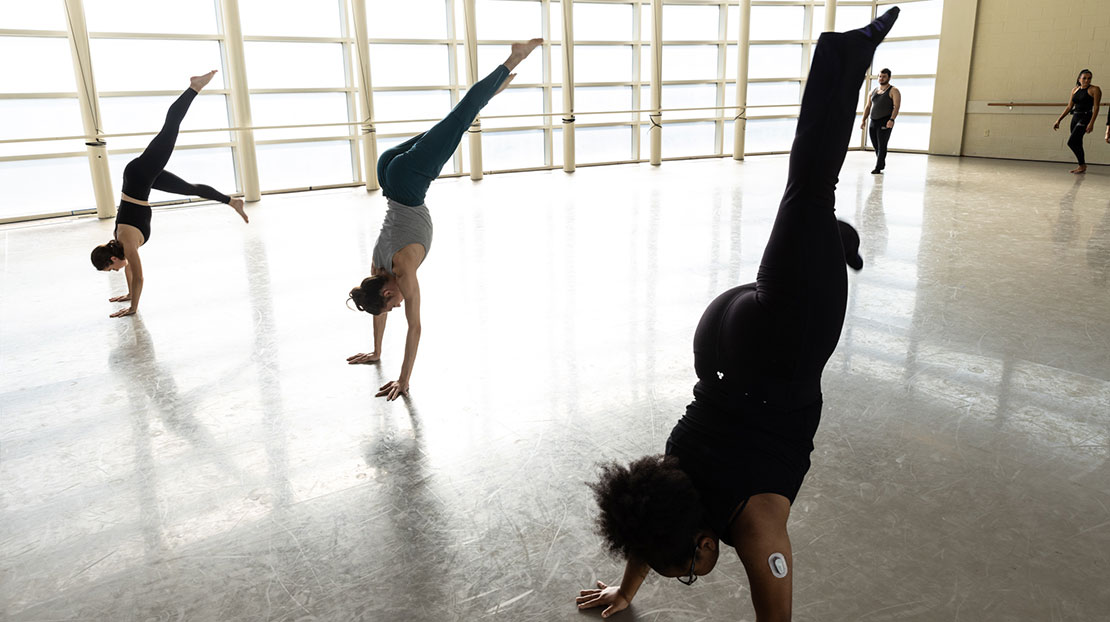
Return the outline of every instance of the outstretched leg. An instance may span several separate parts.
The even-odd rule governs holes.
[[[881,161],[880,150],[880,139],[878,127],[874,120],[870,120],[868,126],[868,132],[872,146],[875,151],[876,157],[876,165],[872,173],[882,170],[879,165]]]
[[[889,142],[893,129],[886,127],[886,123],[885,120],[879,129],[879,133],[881,145],[881,153],[878,167],[880,171],[885,170],[885,159],[887,155]]]
[[[466,95],[446,117],[426,132],[383,153],[378,162],[379,179],[385,195],[405,205],[422,205],[429,185],[438,175],[457,147],[463,135],[489,100],[503,89],[514,76],[510,72],[541,43],[543,39],[533,39],[528,42],[513,44],[510,56],[489,75],[469,88]]]
[[[165,167],[174,149],[181,123],[193,100],[203,87],[209,83],[217,71],[213,70],[207,74],[191,77],[190,88],[186,89],[169,108],[164,125],[140,156],[130,161],[124,171],[122,192],[132,198],[143,201],[148,200],[149,192],[155,180]]]
[[[887,148],[892,130],[885,127],[889,117],[871,121],[871,132],[872,140],[876,153],[876,165],[872,173],[881,173],[885,168],[885,160],[887,152]]]
[[[1090,120],[1089,116],[1082,114],[1075,114],[1072,118],[1070,126],[1071,134],[1067,144],[1077,158],[1078,163],[1078,167],[1069,172],[1076,173],[1084,173],[1086,170],[1085,156],[1083,144],[1083,140],[1086,132],[1086,127]]]
[[[240,216],[246,222],[250,222],[243,209],[244,203],[242,199],[232,198],[207,185],[201,184],[191,184],[170,172],[163,170],[154,180],[152,188],[167,192],[189,196],[196,196],[230,205]]]
[[[758,273],[756,293],[761,306],[778,319],[798,357],[798,371],[820,371],[838,341],[847,299],[846,253],[841,236],[845,233],[834,216],[835,188],[853,130],[856,106],[862,82],[875,50],[896,20],[899,10],[895,6],[865,28],[842,33],[824,33],[820,37],[805,90],[795,138],[791,152],[787,186]]]

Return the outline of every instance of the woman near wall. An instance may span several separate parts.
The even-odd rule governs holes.
[[[1085,173],[1087,168],[1083,146],[1084,135],[1093,131],[1094,123],[1099,111],[1101,96],[1101,89],[1097,86],[1091,84],[1093,73],[1088,69],[1083,69],[1079,74],[1076,81],[1076,86],[1072,89],[1068,104],[1053,127],[1054,131],[1059,129],[1060,123],[1069,113],[1073,116],[1070,126],[1070,137],[1067,144],[1076,156],[1078,161],[1078,166],[1069,172],[1076,174]]]

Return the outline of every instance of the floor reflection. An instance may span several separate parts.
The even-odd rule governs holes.
[[[365,588],[374,594],[375,613],[381,617],[391,612],[399,618],[407,617],[430,603],[441,603],[450,598],[443,579],[454,571],[453,536],[449,533],[458,526],[435,490],[438,484],[425,449],[422,419],[413,398],[403,396],[401,400],[407,417],[380,400],[376,400],[370,405],[374,430],[361,446],[363,458],[372,475],[369,485],[374,487],[374,507],[365,528],[375,530],[374,546],[360,553],[385,565],[384,577]],[[378,378],[384,384],[388,380],[379,373]]]
[[[1061,258],[1072,249],[1079,236],[1080,227],[1075,205],[1078,192],[1085,178],[1085,175],[1075,175],[1076,179],[1060,201],[1058,212],[1053,230],[1053,242],[1056,258]]]
[[[116,324],[119,343],[108,356],[109,368],[126,384],[133,437],[128,444],[133,448],[135,457],[133,478],[138,502],[139,520],[148,554],[156,554],[164,550],[165,485],[163,479],[166,465],[154,446],[155,439],[163,434],[163,429],[188,442],[194,453],[193,464],[210,463],[231,479],[241,480],[248,479],[248,474],[238,467],[231,457],[230,447],[216,438],[198,415],[200,405],[206,396],[219,389],[223,381],[201,385],[187,392],[180,392],[170,365],[162,364],[155,351],[153,338],[147,329],[142,316],[137,315]],[[156,427],[151,424],[156,420],[162,425]]]
[[[1092,271],[1093,281],[1100,285],[1106,285],[1110,276],[1110,204],[1108,204],[1102,213],[1101,219],[1095,224],[1087,244],[1087,261]]]

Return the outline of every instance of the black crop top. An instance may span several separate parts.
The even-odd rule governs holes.
[[[765,403],[761,396],[733,389],[726,381],[701,380],[694,387],[695,400],[687,408],[686,413],[675,425],[666,444],[666,454],[676,456],[682,469],[692,480],[701,498],[705,520],[723,542],[730,545],[729,526],[742,506],[753,494],[778,493],[793,503],[809,469],[814,436],[819,425],[822,403],[819,393],[811,403],[789,409]]]
[[[150,227],[152,211],[150,207],[141,205],[124,200],[121,201],[117,211],[115,235],[118,237],[118,225],[123,224],[132,226],[138,229],[142,234],[144,239],[143,244],[149,241],[151,233]]]

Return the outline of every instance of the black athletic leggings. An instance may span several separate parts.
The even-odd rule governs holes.
[[[1067,144],[1077,157],[1078,163],[1081,167],[1085,165],[1085,155],[1083,145],[1083,140],[1086,133],[1087,126],[1092,120],[1092,112],[1077,112],[1072,115],[1070,126],[1071,134]]]
[[[767,399],[780,396],[789,401],[819,398],[819,380],[824,366],[837,344],[844,320],[847,297],[845,252],[834,210],[834,191],[853,131],[858,94],[875,49],[897,17],[898,8],[893,8],[867,27],[845,33],[821,34],[810,71],[790,157],[787,186],[754,283],[725,292],[710,304],[694,337],[695,367],[700,380],[716,380],[720,372],[728,386],[762,393]]]
[[[136,200],[147,201],[151,188],[176,194],[198,196],[228,204],[231,198],[204,184],[191,184],[164,169],[173,151],[181,123],[198,91],[189,87],[170,107],[163,127],[139,157],[130,161],[124,169],[122,188],[123,193]]]
[[[880,171],[885,169],[885,161],[889,139],[893,128],[886,128],[886,123],[890,120],[889,116],[878,119],[871,119],[869,125],[869,134],[873,148],[875,149],[877,159],[875,168]]]

